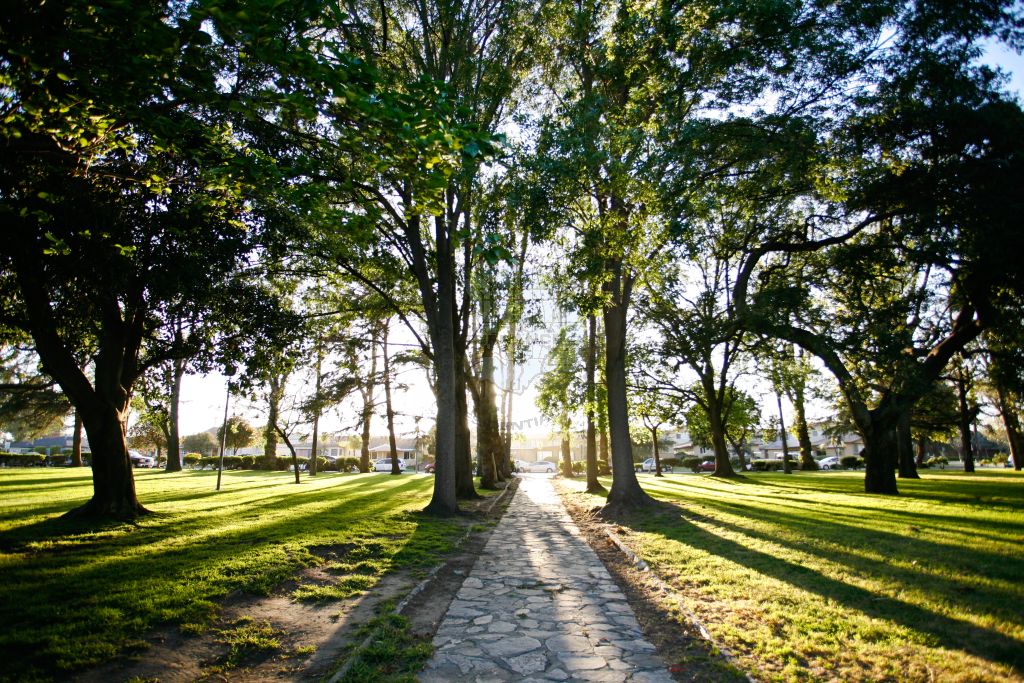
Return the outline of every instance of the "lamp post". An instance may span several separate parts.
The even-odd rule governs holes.
[[[231,390],[231,378],[235,371],[233,367],[229,367],[226,371],[227,378],[228,377],[221,439],[218,463],[218,470],[216,487],[216,491],[220,491],[222,477],[224,453],[226,445],[227,427],[229,403]]]

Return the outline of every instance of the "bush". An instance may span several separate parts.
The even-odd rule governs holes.
[[[864,465],[864,460],[858,456],[848,455],[840,458],[839,463],[843,469],[858,469]]]
[[[701,458],[694,456],[689,456],[681,459],[681,467],[691,470],[695,473],[699,472],[701,462]]]
[[[186,453],[183,457],[183,463],[187,466],[191,467],[195,467],[203,457],[200,453]]]
[[[948,463],[948,458],[942,455],[938,455],[930,458],[923,463],[927,467],[938,467],[943,470]]]
[[[44,466],[46,458],[44,454],[34,453],[17,454],[11,453],[0,453],[0,466],[9,467],[21,467]]]
[[[583,461],[572,461],[572,472],[577,475],[585,474],[586,469],[586,463]]]
[[[611,474],[611,469],[609,464],[607,460],[598,460],[597,463],[598,475],[606,476]]]
[[[992,459],[992,463],[998,465],[1005,465],[1008,461],[1008,455],[1003,453],[999,453],[994,455]]]
[[[255,469],[256,465],[256,457],[251,455],[247,455],[245,456],[241,456],[240,461],[240,467],[243,469]]]
[[[751,466],[754,471],[782,471],[784,468],[784,461],[781,459],[755,459],[750,461]]]

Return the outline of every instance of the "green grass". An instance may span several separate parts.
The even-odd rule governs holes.
[[[156,513],[133,523],[88,524],[57,519],[60,514],[90,498],[91,482],[88,470],[60,469],[0,470],[0,662],[0,680],[66,679],[68,673],[146,647],[142,639],[149,629],[162,624],[179,624],[186,633],[206,630],[218,612],[218,602],[233,590],[265,594],[303,567],[317,565],[339,578],[335,587],[297,586],[295,598],[322,600],[344,597],[372,588],[382,574],[394,568],[429,566],[455,542],[463,523],[417,514],[428,502],[433,481],[430,476],[348,475],[325,473],[296,485],[290,473],[226,472],[221,492],[214,491],[216,473],[136,471],[139,500]]]
[[[641,476],[642,486],[655,497],[672,504],[659,511],[637,515],[625,522],[627,543],[682,595],[684,605],[704,622],[716,640],[739,656],[740,663],[761,680],[908,681],[999,681],[1024,679],[1024,475],[1007,471],[984,471],[974,474],[925,472],[919,481],[901,480],[898,498],[864,494],[862,473],[753,474],[734,481],[694,475]],[[582,491],[582,482],[573,482],[581,503],[597,504]]]
[[[422,669],[433,654],[433,646],[429,640],[415,637],[410,631],[407,619],[393,612],[392,605],[384,605],[379,615],[362,627],[360,634],[364,637],[373,635],[366,647],[349,653],[348,657],[355,658],[349,663],[345,657],[337,662],[338,668],[348,663],[349,667],[342,679],[342,683],[416,683],[416,673]],[[322,679],[332,678],[333,671]]]

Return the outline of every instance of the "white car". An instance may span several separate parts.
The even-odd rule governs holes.
[[[548,461],[527,462],[524,471],[529,472],[535,472],[552,473],[556,472],[556,467],[555,463]]]
[[[635,472],[655,472],[655,458],[648,458],[639,466],[635,468]],[[662,463],[661,468],[661,472],[672,472],[672,466]]]
[[[389,458],[382,458],[384,459],[379,459],[374,462],[374,472],[392,472],[392,460]],[[404,472],[405,468],[404,460],[398,459],[399,470]]]
[[[152,468],[156,466],[156,463],[154,458],[145,455],[137,451],[129,451],[129,454],[131,462],[134,467],[139,467]]]
[[[841,468],[839,456],[829,456],[818,461],[818,465],[821,470],[839,469]]]

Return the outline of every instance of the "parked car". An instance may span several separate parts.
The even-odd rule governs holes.
[[[700,472],[714,472],[716,468],[716,462],[713,460],[705,460],[700,463],[699,468]]]
[[[818,461],[818,465],[820,470],[841,469],[840,456],[829,456]]]
[[[129,451],[130,459],[134,467],[140,467],[151,468],[156,467],[155,459],[136,451]]]
[[[655,458],[648,458],[635,469],[636,472],[655,472]],[[663,463],[661,465],[661,472],[672,472],[673,470],[671,466]]]
[[[435,463],[429,463],[424,466],[423,472],[427,473],[435,473],[436,465]]]
[[[548,461],[538,461],[534,462],[525,463],[526,467],[523,471],[530,472],[553,473],[556,471],[556,467],[555,463]]]
[[[384,459],[379,459],[374,462],[374,472],[392,472],[392,462],[391,458],[382,458]],[[403,460],[399,459],[398,463],[400,471],[405,471],[405,466]]]

